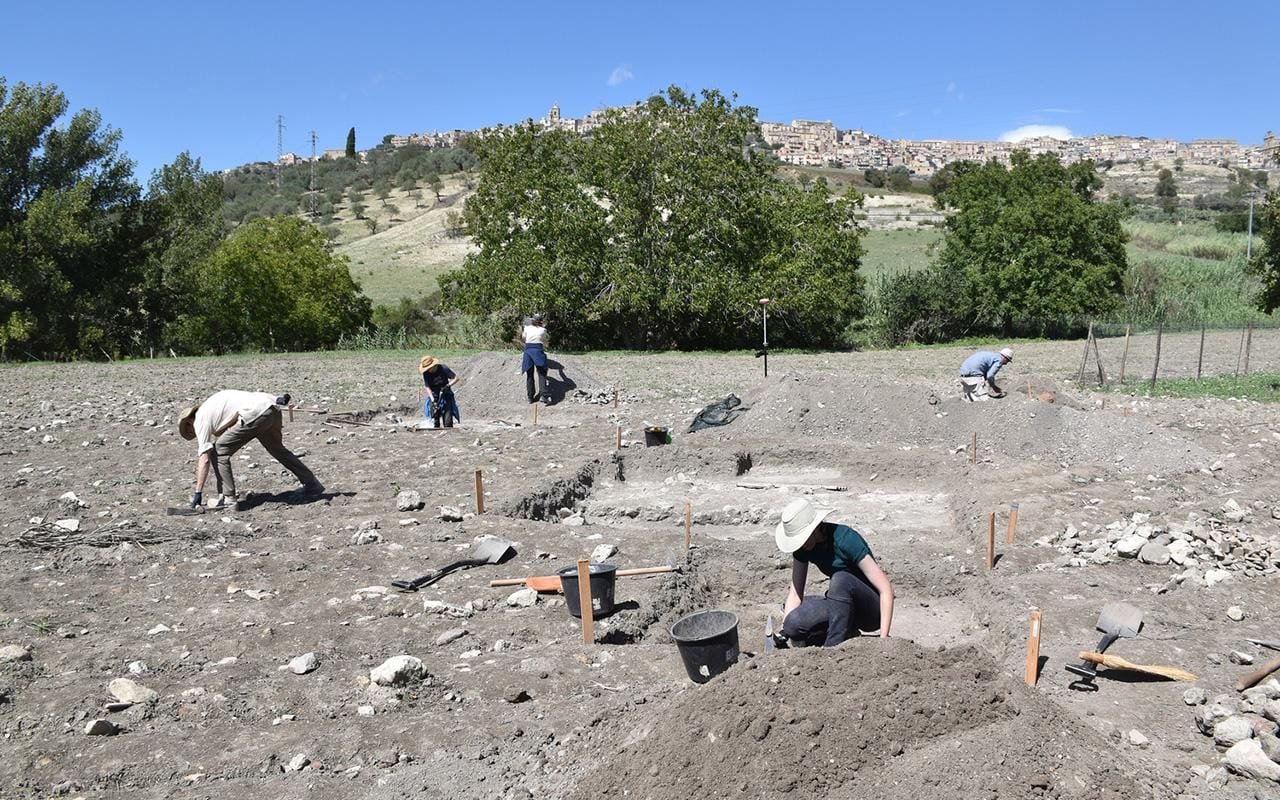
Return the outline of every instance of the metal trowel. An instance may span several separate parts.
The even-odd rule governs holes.
[[[1103,607],[1095,628],[1103,633],[1096,650],[1099,654],[1103,653],[1119,638],[1131,638],[1137,635],[1143,625],[1143,612],[1131,604],[1119,602],[1112,602]],[[1066,666],[1067,670],[1082,677],[1068,685],[1071,689],[1083,691],[1096,691],[1098,686],[1093,682],[1097,675],[1096,665],[1087,661],[1083,661],[1079,664],[1070,664]]]

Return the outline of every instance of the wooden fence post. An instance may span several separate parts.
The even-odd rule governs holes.
[[[590,580],[590,567],[588,559],[578,559],[577,564],[577,571],[579,595],[580,616],[582,625],[583,643],[588,644],[594,644],[594,631],[593,627],[594,611]]]
[[[1202,319],[1202,324],[1200,338],[1198,354],[1196,379],[1199,380],[1202,374],[1202,366],[1205,335],[1206,324]]]
[[[987,554],[986,558],[988,571],[993,569],[995,558],[995,511],[989,513],[987,537]]]
[[[1246,338],[1243,367],[1243,374],[1247,376],[1249,373],[1249,365],[1253,324],[1251,320],[1247,325],[1246,332]]]
[[[1122,385],[1125,381],[1125,374],[1127,358],[1127,354],[1129,350],[1130,342],[1131,325],[1127,324],[1125,334],[1124,346],[1120,368],[1119,381]]]
[[[1155,357],[1150,385],[1150,391],[1154,392],[1156,385],[1161,349],[1163,325],[1163,318],[1158,322]]]
[[[1090,344],[1093,339],[1093,322],[1090,320],[1087,336],[1084,345],[1084,349],[1082,363],[1077,376],[1077,384],[1081,384],[1083,380],[1084,371],[1087,365],[1087,361],[1089,352]]]
[[[1041,636],[1042,612],[1034,608],[1030,613],[1030,626],[1026,659],[1024,680],[1027,686],[1035,686],[1038,677],[1040,640]]]
[[[474,474],[475,490],[475,505],[477,514],[484,514],[484,495],[482,469],[476,469]]]
[[[1101,360],[1096,337],[1092,339],[1093,347],[1098,374],[1099,386],[1104,386],[1106,381],[1103,367]]]
[[[1006,544],[1012,545],[1015,541],[1016,532],[1018,521],[1020,503],[1012,502],[1008,522],[1006,540]]]

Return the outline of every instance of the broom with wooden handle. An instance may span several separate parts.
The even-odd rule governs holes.
[[[1178,681],[1193,682],[1198,679],[1194,674],[1178,668],[1170,666],[1143,665],[1135,664],[1115,655],[1083,651],[1078,655],[1082,660],[1113,669],[1141,672],[1155,675]]]

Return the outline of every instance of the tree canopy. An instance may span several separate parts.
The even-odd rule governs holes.
[[[323,347],[370,324],[370,305],[349,273],[346,258],[333,253],[322,232],[297,216],[256,219],[237,230],[212,253],[194,274],[194,289],[175,325],[179,341],[189,350],[210,349],[219,353],[250,349],[308,350]]]
[[[482,162],[479,183],[465,210],[465,225],[479,248],[460,269],[440,278],[446,303],[468,313],[493,315],[508,323],[535,309],[545,311],[565,344],[647,348],[741,346],[757,340],[758,298],[772,297],[770,320],[779,340],[795,346],[829,346],[862,308],[862,282],[858,269],[863,250],[853,214],[862,201],[856,193],[833,199],[824,180],[802,190],[777,178],[773,163],[748,145],[759,133],[754,111],[712,90],[693,95],[674,87],[635,106],[607,111],[604,123],[585,138],[528,124],[500,130],[471,144]]]
[[[1127,263],[1122,206],[1095,202],[1094,195],[1101,183],[1090,161],[1063,167],[1056,155],[1046,154],[1033,158],[1025,151],[1016,151],[1008,168],[993,160],[987,163],[960,162],[949,167],[947,179],[936,199],[941,208],[954,210],[947,220],[943,245],[936,261],[925,271],[893,276],[884,282],[877,302],[882,338],[890,343],[914,340],[934,341],[982,332],[1043,334],[1066,319],[1105,314],[1122,302]]]

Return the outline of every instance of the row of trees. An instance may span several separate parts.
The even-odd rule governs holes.
[[[811,346],[832,346],[863,309],[863,282],[858,270],[863,250],[854,216],[862,198],[854,192],[834,199],[821,179],[804,189],[780,179],[771,160],[749,145],[758,129],[754,111],[712,90],[693,95],[674,87],[637,105],[609,112],[605,122],[585,138],[526,125],[503,129],[473,144],[481,162],[479,185],[465,207],[465,226],[479,248],[459,269],[440,278],[446,305],[470,314],[491,315],[508,325],[534,308],[548,312],[555,321],[558,340],[568,346],[655,348],[731,347],[758,341],[756,300],[771,296],[770,323],[784,340]]]
[[[133,180],[133,164],[120,150],[121,132],[103,124],[98,112],[84,109],[68,115],[68,100],[51,85],[9,84],[0,76],[0,358],[59,358],[173,350],[191,353],[273,347],[303,350],[327,345],[370,321],[369,304],[350,277],[344,259],[333,254],[318,231],[297,217],[261,219],[230,234],[223,213],[225,188],[220,176],[207,173],[185,152],[152,176],[145,191]]]

